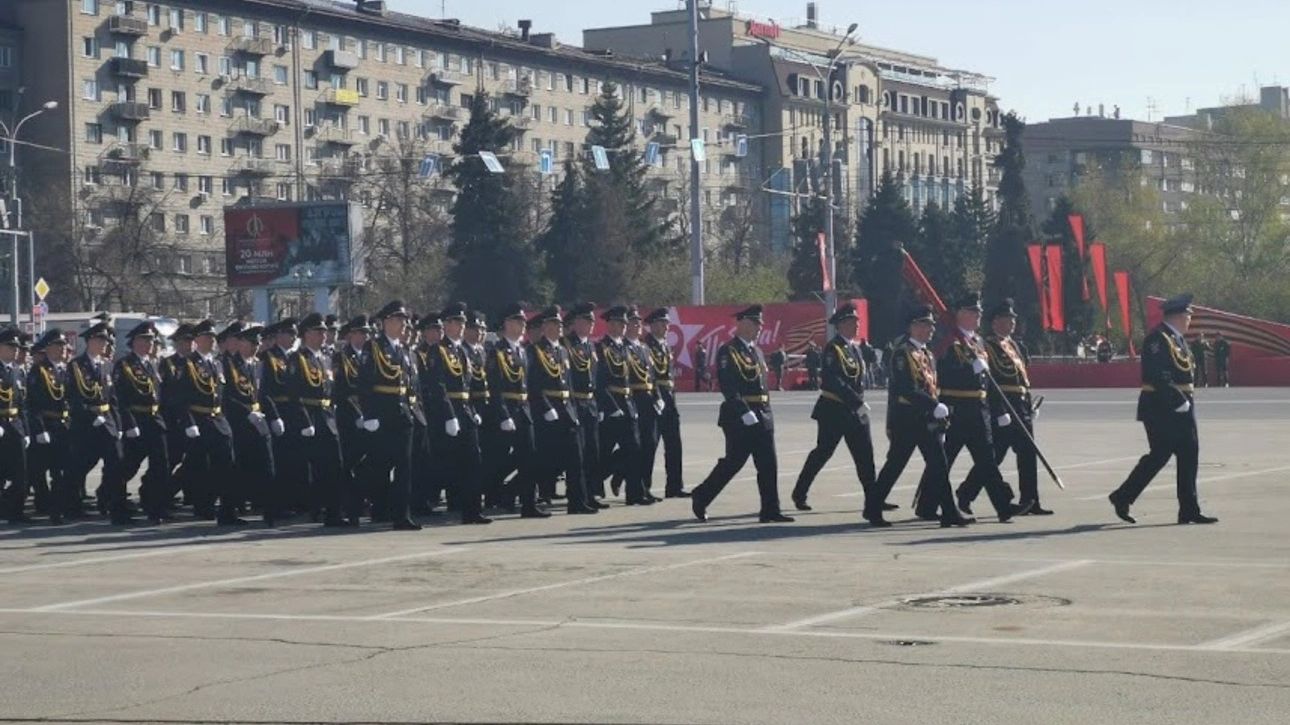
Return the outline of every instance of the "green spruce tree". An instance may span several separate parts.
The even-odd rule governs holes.
[[[813,197],[792,220],[794,241],[788,274],[792,300],[814,300],[816,294],[823,290],[823,280],[819,249],[819,238],[825,231],[825,205],[823,200]]]
[[[858,280],[869,303],[872,341],[882,345],[901,332],[900,317],[904,308],[902,268],[903,264],[902,247],[915,241],[918,230],[917,222],[909,205],[904,196],[903,188],[892,176],[889,171],[885,171],[874,194],[861,215],[853,255],[853,279]]]

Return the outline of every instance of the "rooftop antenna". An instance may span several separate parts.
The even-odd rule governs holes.
[[[1152,97],[1148,97],[1146,109],[1147,111],[1147,121],[1150,122],[1154,121],[1154,116],[1157,109],[1156,100]]]

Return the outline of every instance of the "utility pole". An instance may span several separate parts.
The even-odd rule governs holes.
[[[690,211],[692,304],[701,305],[705,304],[704,253],[701,207],[701,171],[699,163],[693,152],[693,141],[699,138],[699,107],[700,99],[699,76],[700,61],[698,0],[687,0],[689,19],[690,63],[690,135],[691,143],[690,186]]]

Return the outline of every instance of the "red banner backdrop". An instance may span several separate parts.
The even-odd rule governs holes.
[[[1128,271],[1115,271],[1114,277],[1120,309],[1122,327],[1129,342],[1129,351],[1131,356],[1136,356],[1131,319],[1131,285]]]
[[[1110,311],[1108,305],[1106,250],[1105,243],[1095,242],[1089,246],[1090,259],[1099,300],[1105,316],[1106,328],[1110,330]]]
[[[1081,262],[1085,256],[1085,239],[1084,235],[1085,229],[1083,215],[1075,214],[1071,214],[1068,218],[1076,244]]]
[[[938,317],[944,317],[948,311],[947,307],[916,262],[907,251],[902,250],[903,258],[902,277],[920,303],[931,306]]]
[[[1041,321],[1044,332],[1050,330],[1050,316],[1048,306],[1048,298],[1044,289],[1043,276],[1043,251],[1038,244],[1027,245],[1028,256],[1037,291],[1037,297],[1041,311]]]
[[[1065,331],[1063,285],[1062,249],[1060,245],[1049,245],[1046,249],[1048,272],[1048,302],[1049,316],[1052,330],[1060,332]]]

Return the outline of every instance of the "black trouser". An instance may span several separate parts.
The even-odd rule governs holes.
[[[755,467],[760,500],[760,515],[772,515],[781,513],[777,488],[777,458],[773,430],[762,423],[751,426],[744,426],[741,421],[735,421],[723,429],[725,440],[725,455],[720,458],[709,475],[692,493],[693,499],[702,507],[707,507],[743,467],[751,456]]]
[[[202,512],[208,512],[214,509],[218,499],[218,519],[225,520],[235,518],[238,500],[232,435],[219,430],[216,417],[204,415],[194,415],[195,421],[200,436],[188,440],[185,462],[186,473],[197,498],[197,508]]]
[[[595,402],[590,400],[574,400],[574,406],[577,411],[579,424],[577,431],[581,440],[582,458],[582,481],[589,497],[604,498],[606,493],[603,479],[600,475],[601,468],[600,459],[600,424]]]
[[[1037,464],[1037,456],[1034,446],[1023,433],[1021,425],[1033,435],[1033,423],[1029,420],[1014,420],[1010,425],[1002,428],[995,426],[992,433],[996,463],[1001,465],[1010,449],[1015,453],[1019,484],[1019,500],[1039,503]],[[974,501],[982,488],[982,481],[975,474],[977,470],[975,466],[958,490],[959,499],[969,502]]]
[[[168,461],[170,468],[171,499],[179,491],[183,491],[185,503],[192,503],[194,499],[188,482],[187,469],[184,465],[188,440],[185,435],[186,419],[172,416],[167,416],[166,421],[167,429],[166,433]],[[171,502],[165,503],[168,507]]]
[[[1126,480],[1116,491],[1114,495],[1126,504],[1132,504],[1172,457],[1176,460],[1176,483],[1180,514],[1187,515],[1199,514],[1200,510],[1198,499],[1197,480],[1199,445],[1194,411],[1181,414],[1166,414],[1172,417],[1154,416],[1143,421],[1149,444],[1149,452],[1141,458]]]
[[[377,521],[404,521],[411,517],[413,485],[412,467],[414,458],[413,445],[419,427],[410,421],[384,421],[376,433],[364,435],[368,439],[362,444],[366,451],[366,458],[362,467],[365,486],[372,501],[372,520]],[[344,493],[345,506],[351,518],[356,520],[359,508],[357,491],[352,489]],[[424,506],[425,498],[417,502]]]
[[[1229,364],[1225,362],[1216,362],[1217,381],[1217,385],[1226,387],[1230,384],[1229,369]]]
[[[667,406],[657,420],[656,427],[656,447],[658,439],[663,442],[666,474],[665,494],[679,494],[685,489],[682,473],[682,444],[679,412],[674,398],[668,401]]]
[[[61,513],[74,503],[79,507],[79,501],[60,501],[57,496],[66,495],[67,489],[63,481],[66,476],[65,470],[68,464],[67,456],[68,430],[60,424],[56,425],[47,422],[45,430],[50,436],[49,444],[38,443],[36,436],[32,436],[30,446],[27,450],[28,484],[34,492],[36,508],[40,513]]]
[[[542,421],[535,423],[535,436],[537,444],[537,469],[543,471],[543,475],[553,478],[560,473],[564,473],[566,485],[566,504],[569,509],[585,507],[588,500],[586,483],[584,478],[586,467],[580,426],[574,426],[562,416],[555,422]]]
[[[123,459],[122,476],[127,482],[136,476],[144,460],[148,461],[148,468],[141,480],[139,495],[143,511],[150,516],[159,516],[166,511],[174,495],[174,490],[171,483],[171,467],[166,429],[158,418],[140,414],[135,420],[140,432],[137,438],[123,438]]]
[[[454,498],[464,522],[481,514],[482,461],[477,428],[471,420],[470,424],[462,425],[456,436],[449,436],[443,431],[436,437],[439,444],[436,448],[436,452],[446,464],[448,473],[447,477],[456,492]]]
[[[622,463],[627,468],[637,465],[644,493],[651,496],[652,478],[659,442],[658,422],[659,415],[654,407],[656,401],[651,394],[637,394],[634,401],[638,412],[637,429],[640,451],[636,460],[624,459]]]
[[[286,506],[282,490],[278,486],[271,434],[260,432],[247,418],[229,420],[233,434],[235,481],[229,488],[229,496],[236,496],[238,501],[250,500],[259,507],[263,517],[271,520],[282,514]]]
[[[280,497],[285,511],[290,510],[299,513],[309,510],[307,502],[300,499],[299,490],[303,483],[307,483],[307,470],[304,464],[304,452],[295,433],[287,431],[282,435],[274,436],[272,441],[275,464],[275,489]]]
[[[5,481],[10,484],[8,488],[3,490],[3,501],[4,515],[11,520],[22,519],[29,488],[27,457],[23,442],[25,431],[8,420],[3,420],[0,424],[5,433],[0,440],[0,489],[4,489]]]
[[[336,417],[341,456],[341,471],[340,478],[342,491],[345,499],[343,503],[348,516],[356,520],[361,509],[365,486],[361,484],[360,470],[364,467],[365,445],[368,439],[366,432],[358,423],[359,417],[351,406],[344,405],[338,409]]]
[[[640,467],[633,462],[640,461],[640,446],[635,419],[625,412],[615,418],[607,414],[600,426],[600,461],[601,469],[599,475],[602,487],[604,478],[618,473],[624,478],[626,487],[626,500],[633,503],[644,499],[645,493],[644,484],[640,476]]]
[[[537,484],[534,468],[535,447],[533,426],[526,417],[512,414],[511,419],[515,426],[515,431],[501,431],[499,422],[491,421],[487,424],[498,426],[497,430],[486,435],[484,450],[487,466],[485,497],[491,503],[513,506],[517,496],[524,510],[531,510],[536,506]],[[506,479],[512,472],[516,474],[508,490]]]
[[[876,478],[874,454],[869,423],[848,412],[843,412],[818,422],[816,447],[809,453],[792,494],[793,500],[805,500],[817,475],[834,453],[840,441],[845,440],[856,469],[858,478],[864,492],[868,493]]]
[[[297,432],[288,436],[297,452],[300,472],[304,475],[305,487],[311,492],[306,498],[315,509],[321,509],[329,521],[342,517],[344,506],[344,493],[341,487],[341,457],[339,440],[326,423],[320,421],[311,423],[316,435],[306,438]],[[295,482],[297,491],[301,485]],[[295,492],[292,497],[300,497]]]
[[[960,451],[966,447],[973,461],[973,466],[968,477],[979,483],[973,485],[983,486],[996,512],[1001,516],[1009,516],[1013,493],[1000,474],[991,433],[990,410],[984,402],[970,401],[965,403],[949,403],[951,411],[949,431],[945,434],[944,449],[947,466],[952,467]],[[935,497],[929,499],[923,486],[929,477],[926,471],[915,498],[915,511],[918,516],[934,516]]]
[[[65,502],[69,507],[64,512],[80,514],[79,497],[84,490],[88,473],[101,461],[102,465],[102,479],[99,490],[108,511],[113,515],[125,515],[127,508],[127,492],[122,470],[123,451],[120,443],[105,425],[94,427],[90,420],[75,419],[70,430],[68,452],[70,460],[65,481],[69,490],[54,497],[60,502]]]
[[[924,424],[910,423],[893,429],[885,463],[874,484],[866,493],[864,511],[866,517],[881,516],[884,503],[907,464],[914,450],[919,450],[924,461],[924,474],[920,483],[921,505],[928,510],[939,508],[943,517],[951,516],[955,509],[948,473],[949,466],[945,454],[943,433],[936,429],[928,429]]]

